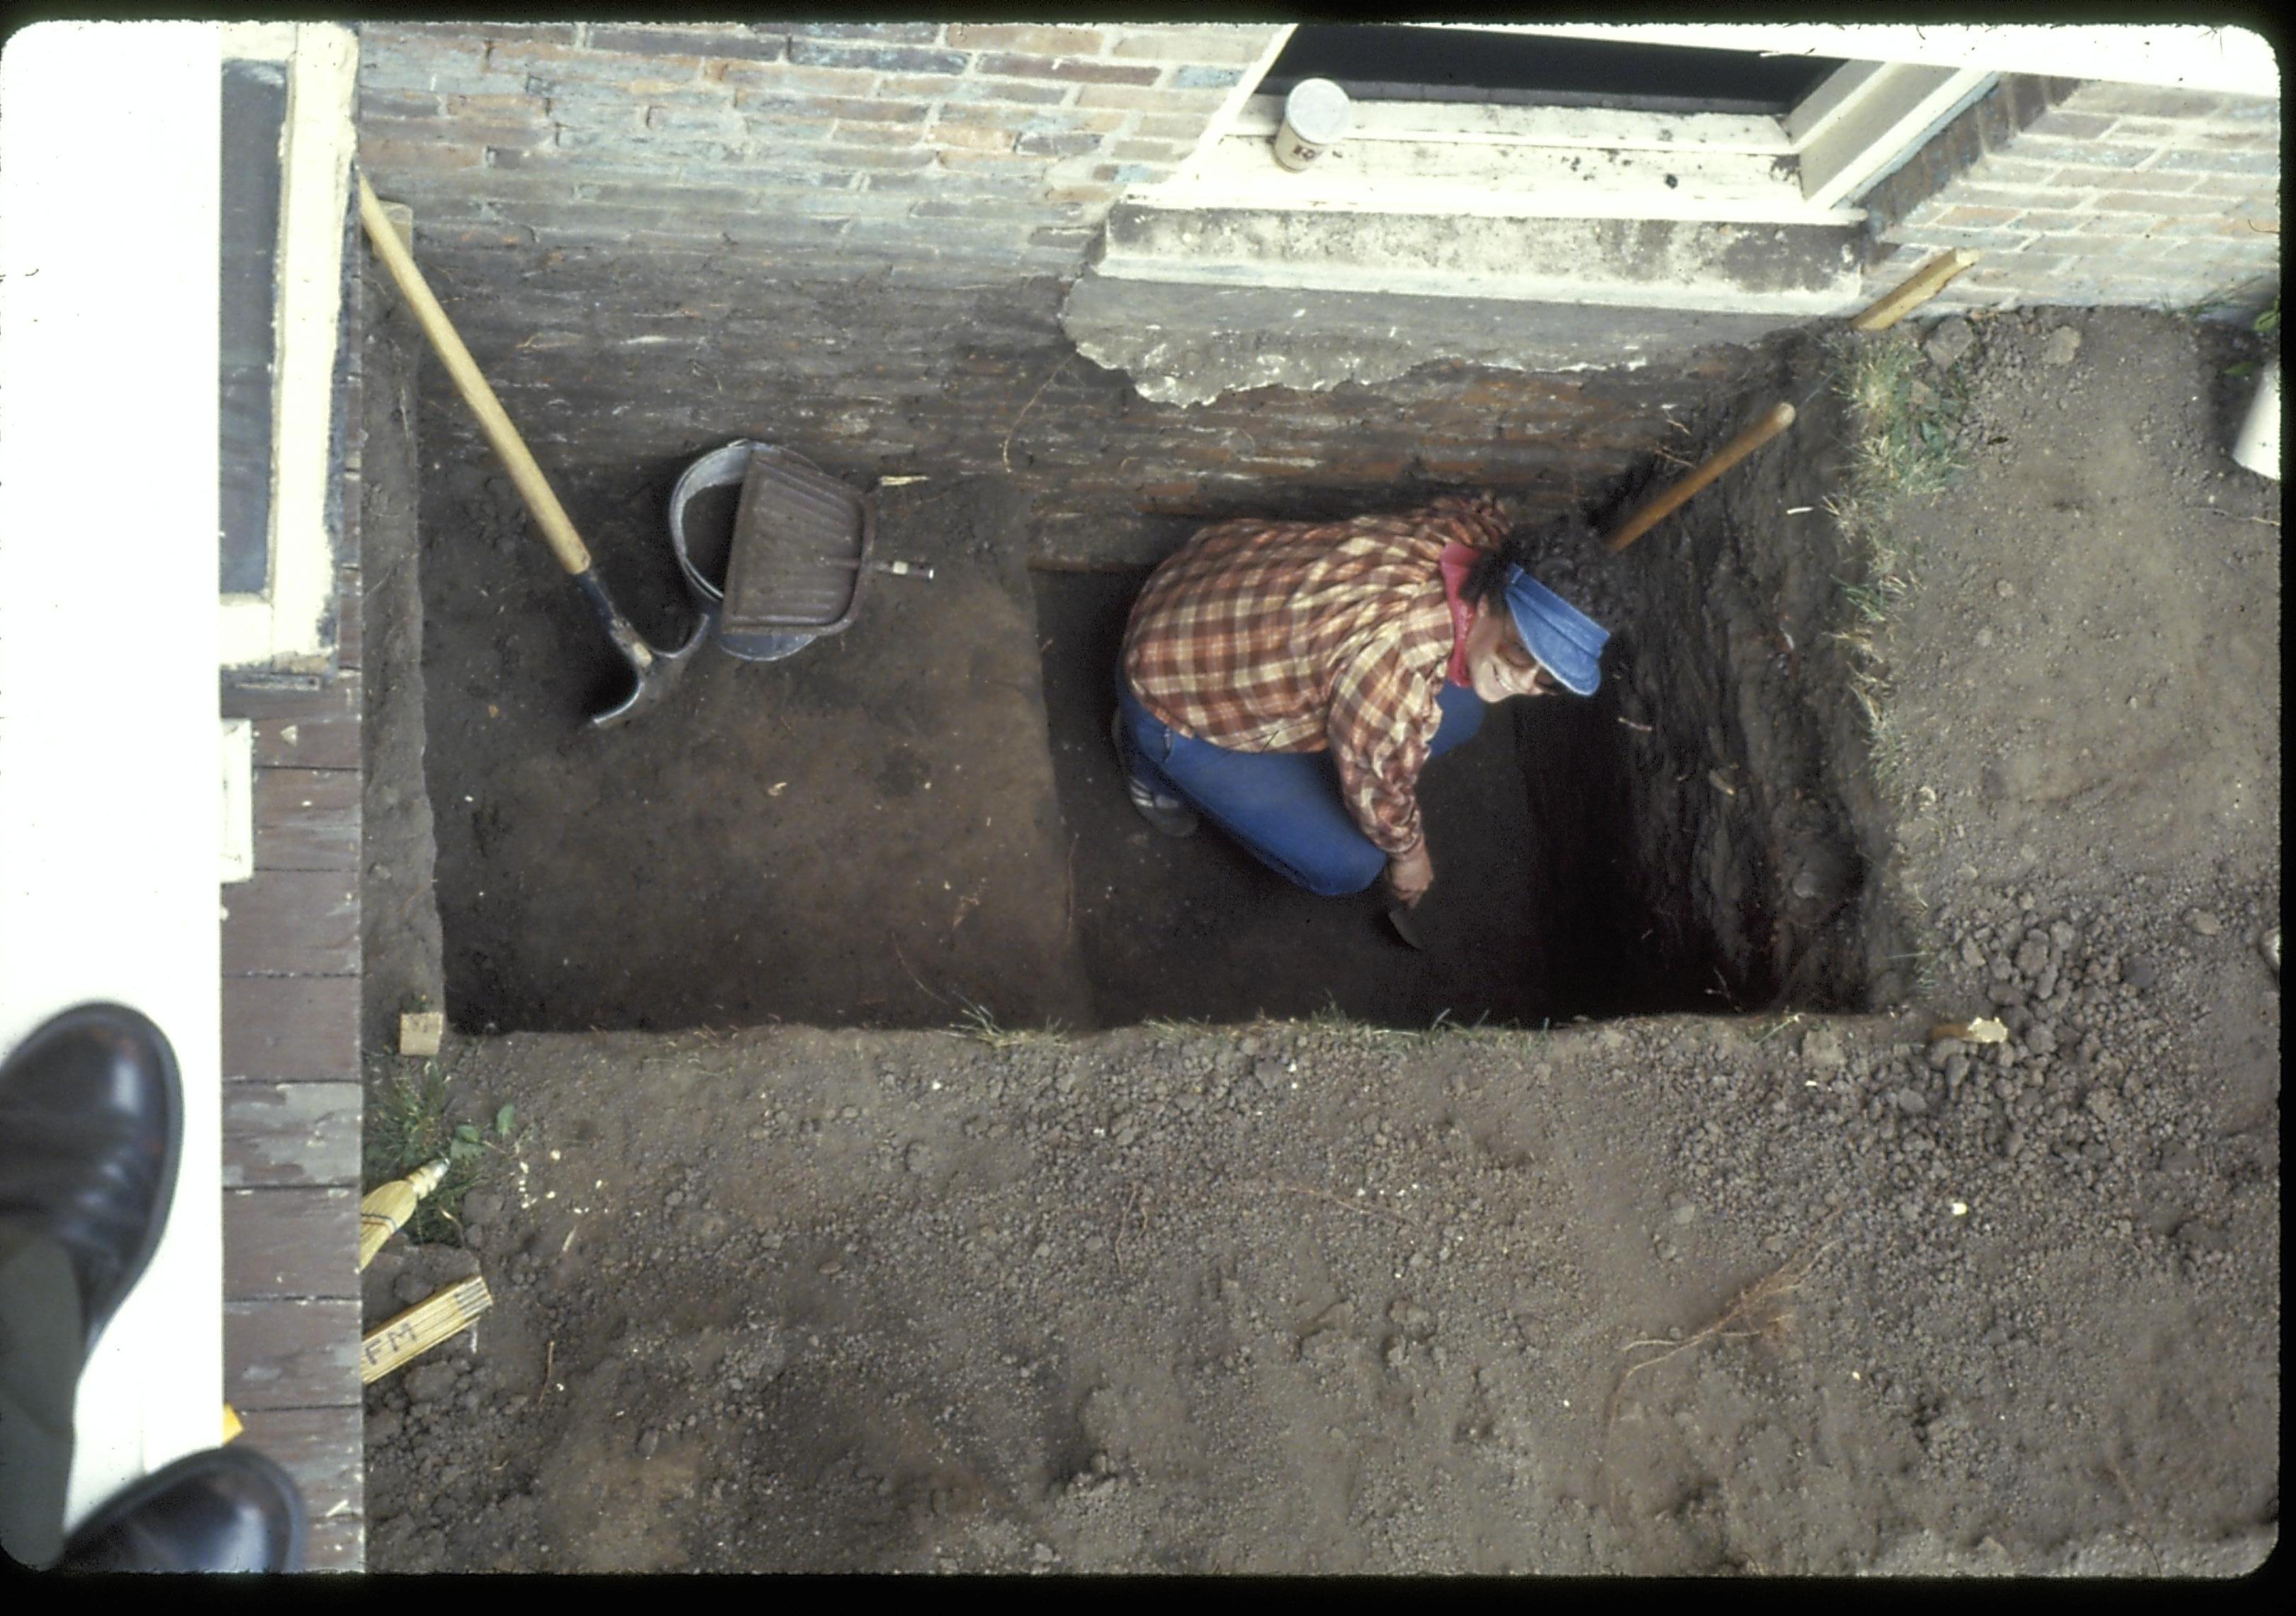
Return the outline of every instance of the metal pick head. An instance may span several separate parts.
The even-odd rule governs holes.
[[[1412,948],[1423,951],[1425,945],[1418,931],[1417,923],[1409,906],[1398,902],[1386,910],[1387,918],[1398,938]]]
[[[632,663],[636,678],[630,693],[619,703],[591,718],[590,727],[602,730],[617,727],[661,704],[697,651],[716,628],[718,612],[714,608],[704,611],[687,641],[676,649],[666,651],[648,646],[647,666],[641,671]]]

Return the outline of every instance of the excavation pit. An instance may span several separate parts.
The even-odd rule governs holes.
[[[1827,638],[1849,560],[1817,507],[1838,430],[1816,357],[1805,351],[1752,394],[1715,401],[1684,445],[1718,444],[1790,386],[1806,412],[1796,432],[1617,557],[1583,534],[1541,560],[1541,574],[1614,629],[1599,694],[1495,708],[1474,741],[1429,767],[1423,795],[1438,878],[1414,954],[1384,927],[1377,896],[1324,900],[1291,888],[1214,831],[1181,843],[1151,835],[1126,804],[1106,733],[1117,645],[1145,567],[1037,563],[1029,503],[1011,478],[956,478],[880,490],[880,547],[936,568],[935,577],[876,579],[853,627],[778,663],[743,663],[709,648],[666,707],[618,733],[590,734],[580,720],[619,673],[591,623],[526,533],[500,477],[465,467],[425,488],[425,527],[462,541],[425,546],[430,756],[449,1019],[466,1031],[754,1025],[1084,1027],[1336,1013],[1375,1025],[1421,1029],[1439,1020],[1526,1025],[1664,1011],[1856,1006],[1902,991],[1889,970],[1902,930],[1872,876],[1878,813],[1862,783],[1863,740]],[[567,481],[567,497],[634,619],[665,642],[680,638],[691,608],[658,529],[683,458],[597,467]],[[1167,554],[1195,524],[1124,513],[1137,542]],[[1329,496],[1270,490],[1267,515],[1323,513]],[[1661,462],[1611,502],[1622,508],[1679,472]]]

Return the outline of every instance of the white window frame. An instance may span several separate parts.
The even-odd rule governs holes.
[[[1436,103],[1357,102],[1348,136],[1312,169],[1294,174],[1275,164],[1269,144],[1281,119],[1281,99],[1253,90],[1290,38],[1287,28],[1172,177],[1133,192],[1127,200],[1163,208],[1242,208],[1450,216],[1620,217],[1785,224],[1856,224],[1866,217],[1856,195],[1998,80],[1986,65],[1859,61],[1846,62],[1783,116]],[[1753,49],[1748,29],[1726,43]],[[1586,178],[1589,160],[1603,165],[1594,181]]]
[[[288,102],[283,154],[267,566],[264,591],[221,595],[221,666],[323,672],[333,652],[334,544],[327,523],[327,498],[332,476],[333,380],[342,327],[343,228],[356,136],[351,118],[357,50],[352,29],[336,24],[229,23],[220,25],[223,58],[277,62],[287,69]]]
[[[2280,92],[2276,54],[2267,39],[2246,29],[2193,24],[1820,24],[1816,23],[1474,24],[1428,23],[1420,26],[1734,50],[1882,62],[1935,65],[2278,98]]]

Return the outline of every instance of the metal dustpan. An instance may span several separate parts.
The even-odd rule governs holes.
[[[720,642],[730,653],[754,659],[777,653],[778,644],[795,635],[814,638],[844,630],[853,620],[874,538],[873,501],[790,451],[760,445],[752,454],[742,484],[727,568]]]
[[[670,524],[673,545],[691,588],[719,618],[718,640],[727,652],[742,660],[771,660],[789,656],[820,636],[841,631],[852,622],[874,538],[873,501],[791,451],[742,439],[701,458],[681,477],[671,499]],[[727,532],[727,496],[738,485],[739,493]],[[723,587],[710,574],[719,555],[723,555]]]

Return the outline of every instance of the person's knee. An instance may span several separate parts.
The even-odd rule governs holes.
[[[1430,759],[1442,756],[1472,740],[1482,726],[1485,715],[1485,704],[1471,692],[1447,690],[1438,701],[1443,717],[1429,750]]]
[[[1386,857],[1366,841],[1359,848],[1330,849],[1306,865],[1292,872],[1294,881],[1316,896],[1334,898],[1352,895],[1368,890],[1386,869]]]

